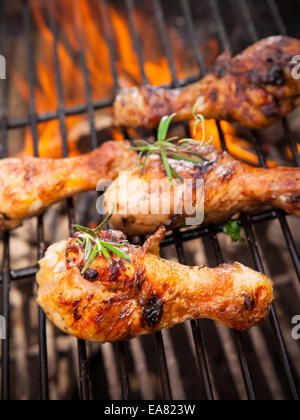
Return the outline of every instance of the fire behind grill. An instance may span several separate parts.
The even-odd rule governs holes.
[[[182,391],[181,376],[185,376],[180,365],[186,355],[178,355],[178,348],[183,349],[179,340],[187,335],[193,347],[193,354],[197,362],[198,372],[188,367],[188,373],[195,376],[192,381],[199,385],[193,392],[193,398],[213,400],[225,396],[234,398],[243,397],[253,400],[257,398],[274,397],[273,373],[269,371],[262,376],[255,365],[265,351],[264,336],[272,348],[272,356],[263,354],[267,368],[275,366],[282,398],[298,399],[298,380],[293,352],[288,352],[281,325],[275,309],[276,303],[271,310],[269,323],[264,328],[264,334],[257,330],[255,334],[259,344],[253,347],[249,333],[230,332],[207,321],[192,321],[181,328],[153,334],[154,348],[150,336],[130,343],[119,343],[115,345],[116,361],[103,349],[103,359],[96,350],[94,359],[88,359],[87,344],[78,339],[79,396],[86,401],[95,395],[100,398],[115,397],[104,388],[113,389],[113,372],[118,371],[123,399],[130,399],[136,388],[131,371],[136,370],[142,383],[144,379],[151,382],[151,374],[144,365],[153,366],[153,356],[150,349],[154,352],[160,377],[161,393],[151,391],[153,383],[143,383],[140,395],[145,398],[159,397],[172,400],[174,389],[182,397],[190,398],[189,393]],[[279,34],[287,34],[300,37],[298,23],[294,21],[300,11],[300,4],[294,1],[292,6],[271,0],[261,1],[226,1],[208,0],[200,2],[185,0],[169,1],[152,0],[153,16],[162,44],[172,78],[171,87],[183,86],[203,76],[206,72],[205,61],[199,50],[199,30],[194,14],[210,11],[210,24],[218,34],[222,49],[230,48],[236,52],[264,36]],[[67,108],[64,104],[62,70],[58,50],[58,30],[55,16],[49,16],[50,27],[54,38],[53,48],[58,109],[52,112],[37,114],[34,96],[34,62],[31,31],[32,19],[29,2],[25,0],[22,5],[22,32],[25,41],[29,92],[29,117],[15,120],[8,119],[7,86],[2,83],[2,158],[9,154],[8,134],[11,129],[30,127],[34,146],[34,154],[38,157],[38,124],[58,119],[63,146],[63,155],[68,157],[68,150],[66,118],[73,115],[88,114],[92,148],[97,147],[97,131],[95,125],[95,111],[110,107],[119,88],[115,51],[107,8],[109,1],[99,0],[110,57],[115,95],[105,100],[93,102],[84,47],[80,51],[86,95],[86,104]],[[298,279],[300,281],[300,262],[295,240],[284,213],[277,210],[269,210],[252,216],[242,215],[239,221],[246,233],[248,248],[252,256],[254,268],[261,272],[265,271],[262,253],[259,248],[256,233],[258,228],[263,229],[268,222],[277,219]],[[185,253],[183,244],[202,239],[210,264],[221,264],[224,259],[218,233],[222,232],[222,226],[212,226],[172,232],[163,242],[163,252],[170,246],[175,247],[178,259],[182,264],[190,260]],[[166,22],[166,14],[174,13],[185,21],[190,49],[199,68],[198,76],[183,80],[178,78]],[[5,233],[3,237],[2,292],[2,313],[9,322],[8,331],[12,334],[16,327],[10,318],[10,282],[33,278],[37,271],[36,265],[13,271],[10,268],[10,233]],[[49,399],[49,373],[48,354],[45,314],[39,309],[39,345],[40,393],[43,400]],[[116,7],[121,6],[127,11],[128,23],[139,65],[143,84],[148,83],[140,40],[133,16],[136,5],[133,0],[115,1]],[[15,356],[10,351],[10,339],[2,341],[1,391],[2,399],[9,399],[14,390],[10,389],[11,377],[21,376],[22,372],[15,373],[11,368],[11,359]],[[295,165],[299,166],[300,160],[296,142],[286,118],[281,123],[286,143],[291,149]],[[42,215],[37,222],[38,259],[42,257],[45,249],[44,220]],[[252,132],[251,137],[255,145],[261,166],[266,166],[260,133]],[[8,29],[2,3],[0,48],[5,53],[5,38]],[[209,362],[208,347],[224,346],[230,347],[219,353],[220,360],[214,359],[215,365]],[[75,202],[71,199],[66,202],[70,233],[75,221]],[[97,390],[98,378],[91,377],[94,369],[102,376],[104,371],[108,379],[100,383],[103,389]],[[227,150],[226,139],[218,121],[217,126],[223,149]],[[64,372],[76,379],[76,369],[73,365],[74,372]],[[232,17],[239,17],[238,21],[232,23]],[[130,133],[124,132],[125,137],[130,138]],[[189,136],[188,126],[183,126]],[[141,341],[147,349],[144,353]],[[224,369],[227,373],[221,374]]]

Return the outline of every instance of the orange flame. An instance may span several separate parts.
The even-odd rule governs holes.
[[[246,140],[241,138],[237,135],[237,131],[233,125],[225,121],[221,121],[221,126],[229,153],[238,158],[248,163],[256,165],[260,165],[259,159],[256,154],[252,144]],[[219,134],[218,128],[215,120],[211,119],[212,120],[205,120],[205,142],[209,141],[212,136],[212,140],[211,144],[217,148],[218,150],[222,150],[221,140]],[[193,137],[198,140],[202,140],[203,134],[200,124],[197,128],[196,136],[194,133],[194,121],[190,121],[190,129]],[[275,167],[278,165],[272,161],[267,162],[268,167]]]
[[[95,0],[76,0],[76,6],[73,0],[64,0],[60,2],[60,8],[53,10],[59,29],[63,31],[64,41],[58,41],[57,48],[61,71],[64,101],[66,108],[85,103],[86,99],[85,87],[82,68],[73,57],[80,53],[81,45],[84,49],[86,62],[89,71],[89,78],[93,100],[105,99],[111,96],[113,92],[113,79],[109,51],[105,36],[102,30],[101,13],[98,6],[99,2]],[[35,23],[41,34],[42,52],[36,63],[36,73],[37,83],[35,89],[36,112],[41,113],[57,110],[58,104],[56,87],[57,83],[54,62],[54,37],[46,21],[45,10],[49,16],[52,11],[49,4],[36,0],[31,0],[30,4]],[[108,9],[117,50],[116,64],[121,88],[141,83],[141,74],[131,35],[125,18],[110,5]],[[62,156],[62,142],[59,122],[54,120],[38,125],[39,145],[39,156],[44,157],[58,158]],[[170,82],[170,74],[166,57],[157,57],[152,61],[145,61],[145,71],[151,84],[163,84]],[[66,118],[65,122],[68,135],[68,144],[70,156],[78,155],[78,130],[75,129],[87,119],[82,114]],[[14,79],[25,101],[29,103],[29,88],[26,82],[14,73]],[[33,144],[31,130],[27,129],[25,135],[25,147],[22,154],[33,155]],[[154,38],[154,30],[143,16],[135,16],[147,31],[148,38]],[[112,130],[112,135],[116,133],[118,139],[123,138],[118,130]]]
[[[287,147],[286,150],[287,155],[290,160],[293,160],[294,158],[293,152],[292,151],[290,147]],[[297,142],[297,149],[299,156],[300,154],[300,146]]]
[[[42,54],[38,55],[36,63],[37,71],[37,83],[35,89],[35,97],[36,109],[38,113],[57,110],[58,104],[56,87],[57,83],[54,61],[54,36],[48,25],[45,15],[50,15],[53,11],[59,29],[60,39],[57,45],[58,58],[60,63],[64,102],[65,106],[70,107],[86,103],[85,83],[81,66],[77,63],[81,48],[84,49],[86,62],[89,72],[89,79],[93,100],[105,99],[111,96],[113,92],[113,81],[109,49],[103,28],[101,11],[98,0],[61,0],[58,7],[54,8],[53,3],[48,2],[46,6],[42,0],[31,0],[30,4],[35,23],[42,36],[40,38]],[[116,49],[116,64],[120,86],[125,87],[141,84],[141,71],[126,17],[110,5],[108,11],[110,21]],[[156,48],[153,48],[153,41],[157,35],[148,17],[135,12],[134,17],[138,30],[141,35],[145,58],[145,72],[151,85],[162,85],[171,82],[171,75],[167,59],[163,53],[156,55]],[[44,157],[58,158],[62,156],[63,151],[59,120],[54,120],[38,125],[39,145],[39,156]],[[229,151],[235,156],[241,158],[250,163],[259,164],[256,154],[252,152],[252,145],[244,139],[239,138],[234,127],[230,123],[222,122],[222,126]],[[78,141],[80,136],[80,128],[88,122],[83,114],[66,118],[65,122],[68,135],[69,156],[79,155]],[[180,60],[186,64],[186,74],[181,70],[178,75],[183,78],[190,72],[192,66],[185,55],[185,47],[178,34],[173,31],[172,36],[175,40],[176,49],[180,51]],[[206,120],[205,125],[207,137],[213,136],[213,145],[220,149],[221,145],[215,120]],[[205,56],[210,63],[218,53],[218,46],[215,40],[210,40],[201,49],[207,49]],[[29,103],[29,88],[26,82],[15,74],[14,78],[19,89],[25,100]],[[22,154],[33,155],[33,144],[31,130],[27,129],[25,135],[25,147]],[[119,129],[110,128],[111,136],[117,140],[122,140],[123,136]],[[196,138],[202,138],[201,127],[198,126]],[[97,114],[96,118],[103,119],[103,114]],[[268,162],[269,166],[274,166],[274,162]],[[193,131],[193,122],[191,122],[191,131]],[[89,134],[87,129],[84,134]]]

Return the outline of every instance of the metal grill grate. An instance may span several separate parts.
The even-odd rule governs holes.
[[[30,31],[32,20],[28,1],[23,1],[22,17],[23,31],[26,47],[28,81],[30,93],[29,112],[28,117],[9,121],[7,113],[7,91],[4,82],[2,90],[2,114],[1,127],[3,158],[8,154],[7,136],[8,130],[30,126],[32,134],[35,155],[38,156],[38,124],[45,121],[59,120],[64,156],[68,156],[66,117],[86,113],[89,118],[92,148],[97,148],[97,138],[94,120],[95,110],[111,106],[119,86],[114,47],[111,36],[112,32],[109,21],[106,0],[99,0],[107,43],[109,47],[111,70],[114,81],[114,94],[110,98],[96,102],[92,102],[92,97],[84,48],[81,45],[81,58],[86,94],[86,103],[66,109],[64,104],[60,63],[58,52],[58,37],[54,12],[50,19],[51,28],[54,38],[54,48],[56,85],[58,101],[58,109],[53,112],[37,114],[34,93],[32,42]],[[253,257],[254,267],[259,271],[264,272],[264,268],[254,231],[254,225],[278,218],[297,276],[300,282],[300,261],[295,242],[284,213],[276,210],[261,213],[254,216],[241,215],[240,222],[246,231],[248,245]],[[164,241],[163,246],[175,245],[179,262],[186,263],[183,243],[198,238],[207,238],[214,251],[216,264],[223,263],[223,256],[217,234],[222,230],[221,226],[195,228],[189,231],[175,231]],[[214,400],[211,373],[208,367],[204,334],[202,328],[201,321],[191,321],[194,344],[199,370],[199,397]],[[10,257],[9,253],[10,233],[5,233],[3,237],[4,249],[1,280],[2,286],[2,295],[3,315],[8,321],[10,314],[9,306],[10,287],[11,281],[21,280],[37,274],[37,266],[28,267],[17,271],[10,270]],[[298,400],[297,381],[293,373],[274,305],[269,316],[275,343],[290,395],[293,399]],[[159,32],[172,77],[172,87],[182,86],[196,79],[178,80],[166,27],[162,0],[153,0],[153,4]],[[41,388],[41,396],[43,400],[49,399],[49,389],[45,314],[39,309],[39,349]],[[250,400],[256,400],[255,383],[248,363],[243,333],[233,332],[234,340],[241,367],[245,389]],[[159,368],[163,398],[171,400],[172,395],[162,332],[157,332],[154,336],[157,360]],[[187,25],[190,38],[190,44],[199,67],[199,78],[205,74],[205,64],[197,44],[197,33],[189,0],[180,0],[180,6]],[[89,372],[86,343],[78,339],[78,364],[80,376],[81,399],[86,400],[92,399],[93,389]],[[130,386],[127,355],[127,342],[115,344],[117,363],[121,382],[123,399],[130,399]],[[134,0],[124,0],[128,13],[130,30],[137,56],[143,83],[148,83],[145,68],[141,45],[133,17]],[[10,395],[10,362],[9,339],[2,341],[2,400],[8,400]],[[231,47],[229,38],[218,0],[208,0],[224,50]],[[249,35],[249,43],[257,41],[259,37],[255,21],[248,7],[249,1],[239,0],[238,5],[245,28]],[[274,19],[279,33],[288,33],[287,26],[283,21],[276,1],[266,0],[266,4],[269,9],[270,19]],[[286,140],[292,150],[295,163],[299,167],[300,160],[295,139],[291,133],[287,119],[283,119],[282,126]],[[40,259],[45,251],[43,216],[37,219],[37,230],[38,244],[37,255]],[[5,55],[5,41],[6,26],[3,0],[0,13],[1,27],[0,46]],[[261,167],[266,165],[260,142],[260,133],[253,132],[252,136],[257,148],[257,153]],[[67,202],[70,232],[75,220],[75,211],[72,198]],[[224,150],[226,150],[226,141],[220,123],[217,124]],[[9,329],[14,327],[8,323]]]

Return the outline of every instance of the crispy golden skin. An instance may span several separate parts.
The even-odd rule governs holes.
[[[211,72],[200,81],[181,89],[159,89],[151,87],[132,88],[121,91],[116,99],[114,106],[114,117],[116,125],[131,127],[144,127],[151,128],[157,126],[162,116],[177,113],[177,121],[192,119],[193,107],[197,101],[202,100],[198,107],[198,111],[202,113],[205,118],[213,118],[231,121],[252,129],[262,129],[272,124],[279,118],[287,114],[300,104],[300,81],[292,77],[292,58],[300,53],[300,41],[296,39],[280,36],[263,39],[232,59],[229,51],[220,56]]]
[[[24,219],[28,218],[41,213],[53,203],[87,190],[95,189],[99,181],[112,180],[118,176],[120,170],[125,170],[136,165],[136,154],[129,147],[128,142],[105,142],[101,147],[89,154],[75,158],[61,159],[40,159],[29,157],[6,159],[0,160],[0,230],[12,229],[20,225]]]
[[[210,161],[200,165],[169,160],[172,167],[186,180],[191,180],[191,192],[189,196],[183,188],[183,182],[179,180],[174,180],[174,187],[171,188],[163,165],[158,156],[151,156],[145,169],[143,176],[140,176],[140,169],[136,169],[128,173],[128,191],[125,197],[123,183],[117,178],[105,193],[105,206],[108,211],[112,208],[113,203],[116,203],[115,212],[111,220],[111,225],[129,235],[146,234],[155,232],[162,225],[172,228],[186,226],[186,217],[194,217],[195,213],[191,214],[188,205],[190,201],[196,209],[197,180],[204,179],[204,223],[223,223],[238,212],[253,212],[265,205],[271,205],[292,214],[300,215],[300,169],[279,167],[270,169],[255,168],[233,158],[227,153],[220,153],[210,146],[202,147],[201,153]],[[171,204],[167,212],[162,212],[162,207],[167,201]],[[155,180],[164,181],[158,188]],[[160,209],[156,214],[151,209]],[[182,214],[178,213],[178,209],[182,210]]]
[[[79,338],[95,341],[113,341],[124,340],[172,326],[192,318],[209,318],[235,329],[246,330],[262,322],[268,314],[273,298],[273,286],[269,278],[238,263],[231,265],[225,264],[216,268],[198,267],[189,267],[159,258],[159,245],[166,231],[162,228],[141,247],[131,246],[121,232],[109,231],[100,233],[101,238],[116,243],[126,243],[127,251],[132,263],[128,263],[116,256],[112,256],[113,260],[112,266],[104,257],[98,257],[83,277],[80,273],[85,263],[81,246],[73,239],[55,244],[49,248],[44,259],[40,263],[40,270],[37,277],[39,288],[37,302],[56,326],[65,332]]]

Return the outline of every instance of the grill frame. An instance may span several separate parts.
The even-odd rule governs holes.
[[[58,101],[58,109],[54,112],[37,114],[34,93],[32,42],[30,32],[31,18],[28,0],[23,0],[22,12],[24,36],[26,48],[28,81],[30,93],[29,112],[28,117],[9,121],[7,113],[7,100],[8,94],[5,82],[2,91],[3,101],[1,127],[3,158],[8,155],[7,134],[8,130],[27,126],[31,128],[35,156],[38,156],[38,123],[59,119],[64,157],[68,156],[67,132],[65,120],[69,116],[87,113],[89,118],[92,148],[97,148],[97,139],[94,120],[94,111],[112,106],[114,99],[119,87],[114,48],[112,40],[107,8],[108,0],[99,0],[111,61],[111,70],[114,82],[114,93],[110,98],[96,102],[92,101],[88,72],[83,45],[81,45],[81,61],[84,77],[86,96],[85,104],[67,108],[64,104],[60,64],[57,45],[58,39],[56,24],[53,11],[50,25],[54,40],[53,49],[55,60],[56,86]],[[275,219],[279,221],[299,282],[300,280],[300,259],[295,242],[284,213],[278,209],[259,213],[255,216],[242,215],[239,220],[246,233],[248,245],[252,255],[255,267],[259,272],[264,272],[263,260],[258,249],[254,229],[255,224]],[[160,34],[172,77],[172,82],[168,87],[176,88],[190,83],[202,77],[206,71],[203,58],[198,48],[195,24],[194,24],[189,0],[180,0],[183,15],[187,21],[189,35],[199,69],[199,76],[181,81],[177,77],[167,32],[161,0],[152,0]],[[183,243],[192,239],[207,237],[213,248],[217,265],[223,262],[222,250],[217,235],[222,230],[222,226],[197,227],[189,231],[175,231],[165,239],[162,246],[175,245],[179,262],[185,263]],[[21,280],[35,275],[38,269],[38,265],[14,271],[10,270],[10,257],[9,252],[10,232],[3,234],[4,247],[2,273],[1,277],[3,314],[7,321],[8,331],[10,331],[9,314],[9,297],[11,281]],[[206,400],[213,400],[214,396],[207,362],[205,340],[200,321],[192,320],[191,324],[199,371],[199,380]],[[270,320],[283,371],[286,377],[291,399],[299,400],[295,379],[292,372],[286,348],[274,305],[271,307]],[[39,340],[41,400],[49,400],[49,383],[47,357],[46,320],[43,311],[39,307]],[[88,400],[92,399],[93,394],[88,362],[86,343],[78,339],[78,363],[81,399]],[[157,360],[160,373],[163,398],[172,401],[172,395],[162,332],[155,332],[154,337]],[[242,333],[233,331],[234,340],[242,371],[245,389],[249,400],[256,400],[256,395],[251,373],[248,364]],[[130,388],[127,361],[128,343],[122,342],[115,345],[123,399],[127,401],[130,397]],[[143,85],[148,82],[144,66],[142,50],[132,14],[134,6],[133,0],[125,0],[129,22],[129,26],[140,68]],[[1,394],[2,400],[8,400],[10,393],[9,385],[10,377],[9,362],[10,358],[9,333],[8,338],[2,342],[2,385]],[[218,0],[208,0],[218,29],[223,49],[230,49],[230,43],[219,7]],[[249,41],[254,42],[258,40],[257,31],[246,0],[240,0],[241,12],[249,34]],[[282,126],[286,140],[291,148],[296,166],[300,166],[300,157],[298,153],[296,140],[291,133],[287,118],[282,118]],[[279,32],[286,35],[288,32],[275,0],[266,0]],[[45,250],[43,216],[38,216],[37,221],[37,258],[42,258]],[[257,148],[257,154],[261,167],[266,166],[258,132],[251,132]],[[4,19],[4,1],[1,1],[1,28],[0,47],[5,53],[5,45],[2,45],[5,38],[6,25]],[[75,223],[75,210],[72,198],[67,203],[70,234]],[[217,123],[223,147],[226,151],[226,142],[220,123]],[[124,135],[129,138],[127,131]]]

